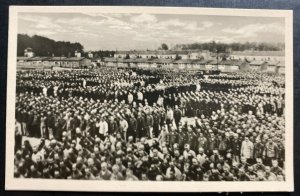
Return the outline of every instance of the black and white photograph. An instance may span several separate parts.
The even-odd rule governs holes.
[[[6,143],[6,190],[137,191],[205,192],[220,191],[293,191],[293,87],[292,10],[264,10],[152,7],[29,7],[15,6],[10,8]]]

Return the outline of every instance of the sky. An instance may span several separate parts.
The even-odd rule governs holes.
[[[207,42],[212,41],[228,43],[237,42],[254,42],[284,43],[284,35],[285,29],[284,18],[264,17],[219,16],[197,15],[156,14],[124,14],[120,13],[116,14],[90,13],[19,13],[18,18],[18,33],[33,35],[41,35],[57,41],[63,41],[78,42],[82,44],[85,50],[143,50],[147,49],[151,50],[156,49],[164,42],[170,47],[179,44],[185,44],[199,42]]]

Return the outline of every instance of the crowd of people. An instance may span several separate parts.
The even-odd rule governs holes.
[[[15,178],[91,179],[101,180],[202,181],[285,181],[285,101],[284,77],[279,75],[271,76],[267,74],[238,73],[202,76],[198,74],[140,70],[136,72],[108,68],[95,71],[79,70],[59,71],[19,71],[17,75],[15,149]],[[40,138],[40,144],[33,146],[30,142],[30,138]]]

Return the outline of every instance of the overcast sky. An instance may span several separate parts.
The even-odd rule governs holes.
[[[41,35],[57,41],[62,41],[79,42],[84,46],[85,50],[114,50],[143,49],[157,49],[162,43],[166,43],[170,46],[182,43],[207,42],[211,40],[229,43],[232,42],[244,42],[248,41],[267,42],[284,42],[284,18],[258,17],[217,16],[195,15],[145,14],[109,14],[87,13],[19,13],[18,28],[18,33],[22,33],[32,35]]]

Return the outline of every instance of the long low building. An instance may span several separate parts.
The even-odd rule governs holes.
[[[130,51],[116,51],[114,55],[114,58],[126,58],[126,57],[135,59],[136,58],[150,59],[154,58],[163,59],[176,59],[178,56],[182,59],[192,59],[209,58],[211,55],[209,51],[205,50],[176,50],[144,50],[140,51],[136,50],[132,50]]]
[[[122,58],[113,58],[104,58],[101,65],[110,67],[145,68],[164,68],[168,69],[189,70],[219,70],[223,72],[251,71],[261,72],[280,73],[284,73],[284,62],[274,61],[270,61],[256,60],[252,61],[240,60],[218,60],[217,58],[205,59],[178,59],[180,60],[167,59],[161,58],[163,59],[131,58],[126,59]]]
[[[284,61],[285,59],[285,52],[283,51],[253,51],[249,50],[247,51],[233,51],[229,56],[230,59],[241,60],[248,59],[246,60],[252,61],[256,60],[261,61]]]
[[[68,57],[70,58],[64,57],[17,57],[17,65],[18,67],[31,68],[50,68],[54,67],[73,68],[80,68],[87,67],[91,66],[91,60],[87,58],[83,57]]]

